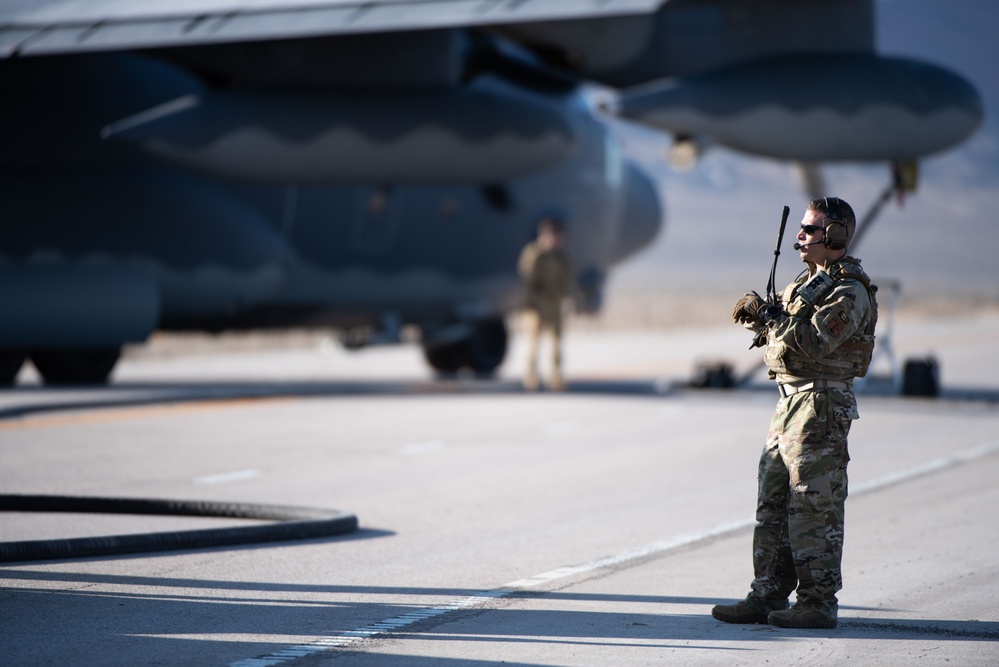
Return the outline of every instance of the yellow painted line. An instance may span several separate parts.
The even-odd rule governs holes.
[[[29,416],[0,421],[0,431],[10,431],[40,428],[100,424],[194,414],[224,409],[245,407],[267,403],[293,400],[292,397],[280,396],[276,397],[254,397],[227,399],[193,399],[184,402],[159,405],[151,405],[88,409],[84,412],[68,414]]]

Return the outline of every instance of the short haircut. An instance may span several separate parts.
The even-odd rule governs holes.
[[[855,214],[851,206],[844,200],[840,198],[830,196],[810,200],[806,210],[814,210],[818,211],[828,218],[844,225],[847,231],[847,239],[853,240],[856,227],[856,219]]]

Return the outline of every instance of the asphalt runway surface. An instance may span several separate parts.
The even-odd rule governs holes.
[[[524,352],[518,340],[499,379],[430,378],[415,347],[373,349],[350,355],[332,346],[125,360],[107,388],[54,390],[41,387],[28,368],[18,388],[0,392],[0,489],[3,493],[204,500],[331,508],[358,516],[358,531],[328,538],[200,549],[0,564],[0,664],[7,665],[224,665],[521,666],[835,664],[999,665],[999,466],[999,316],[909,322],[893,336],[898,357],[933,354],[940,362],[943,391],[939,398],[900,397],[874,379],[859,398],[861,417],[853,426],[840,625],[833,631],[726,625],[709,617],[712,604],[740,599],[749,589],[756,464],[777,395],[761,376],[737,391],[685,387],[699,362],[726,357],[742,371],[756,361],[743,332],[734,328],[666,333],[577,333],[567,344],[568,392],[525,394],[517,384]],[[242,525],[231,519],[2,512],[0,526],[4,542]]]

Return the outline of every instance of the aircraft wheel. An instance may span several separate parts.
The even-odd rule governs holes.
[[[467,364],[477,375],[492,375],[501,364],[505,357],[508,343],[508,336],[505,321],[501,318],[493,318],[477,322],[474,326],[472,335],[468,341],[468,353]]]
[[[0,349],[0,386],[12,386],[26,357],[26,355],[22,350]]]
[[[502,362],[506,354],[508,339],[506,325],[502,318],[491,318],[471,323],[471,334],[459,340],[442,345],[431,347],[424,346],[424,356],[430,366],[440,373],[453,374],[466,367],[476,374],[482,376],[491,376]]]
[[[32,351],[31,356],[32,361],[47,385],[87,384],[106,384],[121,352],[121,347],[109,348],[47,349]]]
[[[464,349],[466,345],[465,341],[434,347],[424,347],[424,356],[428,364],[436,371],[440,373],[449,374],[457,373],[463,366],[465,354]]]

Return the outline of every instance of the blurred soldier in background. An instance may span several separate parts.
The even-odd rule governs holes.
[[[780,397],[759,464],[757,522],[753,540],[754,580],[747,598],[735,604],[714,606],[712,616],[727,623],[762,623],[791,628],[835,628],[839,604],[835,593],[842,588],[841,563],[844,532],[844,503],[847,496],[848,432],[858,415],[852,380],[866,374],[872,355],[877,314],[876,289],[860,265],[860,261],[847,255],[847,244],[854,236],[856,221],[852,208],[840,198],[826,197],[810,201],[794,246],[807,268],[772,305],[753,292],[736,303],[732,318],[752,331],[765,334],[765,358],[770,377],[778,383]],[[788,610],[788,596],[797,589],[796,604]]]
[[[529,343],[527,372],[524,379],[524,387],[531,392],[539,388],[538,361],[539,340],[542,330],[550,330],[552,337],[552,373],[549,388],[559,391],[565,388],[562,364],[561,342],[563,327],[563,302],[572,295],[572,267],[564,249],[566,233],[564,223],[555,216],[547,216],[539,220],[537,238],[526,246],[521,253],[518,263],[518,272],[525,285],[525,304],[524,323]]]

